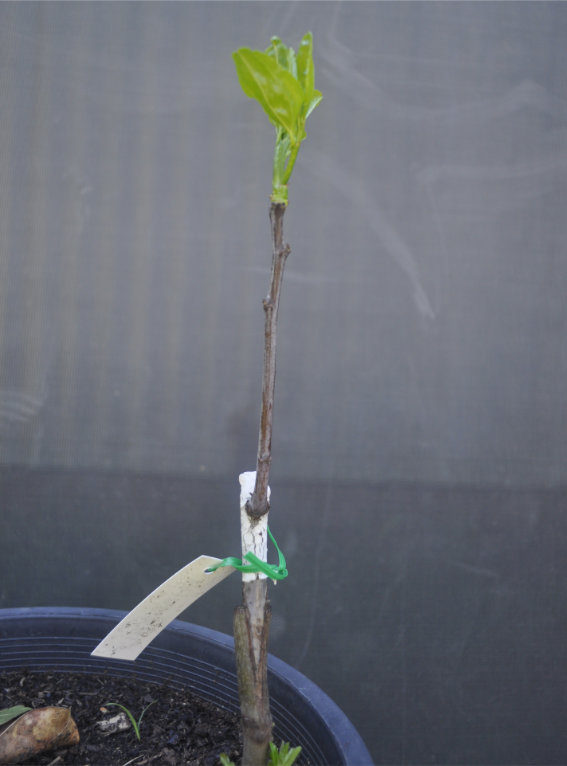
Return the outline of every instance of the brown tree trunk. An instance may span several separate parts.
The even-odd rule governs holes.
[[[271,611],[267,593],[268,581],[264,575],[257,574],[255,580],[243,582],[243,604],[235,609],[234,626],[235,647],[244,745],[242,766],[265,766],[268,758],[269,745],[272,735],[272,720],[270,711],[267,672],[268,640]],[[265,319],[263,376],[262,381],[262,403],[255,484],[254,489],[246,505],[246,512],[252,526],[269,511],[268,483],[271,457],[272,421],[275,388],[277,324],[279,302],[285,264],[290,248],[283,243],[283,219],[286,207],[282,204],[272,203],[270,209],[273,251],[270,290],[263,302]]]
[[[271,613],[271,609],[267,596],[267,579],[259,579],[252,582],[243,584],[243,604],[235,609],[234,632],[244,749],[242,762],[243,766],[263,766],[267,763],[269,744],[272,737],[272,720],[270,711],[267,672],[268,639]]]

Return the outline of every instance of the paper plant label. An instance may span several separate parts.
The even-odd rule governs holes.
[[[92,652],[93,656],[104,657],[134,661],[147,645],[173,620],[199,598],[235,571],[232,567],[223,567],[211,572],[205,571],[210,567],[220,562],[218,558],[203,555],[189,563],[158,587],[132,610],[123,619],[98,645]]]

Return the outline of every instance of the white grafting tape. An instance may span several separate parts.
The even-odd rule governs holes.
[[[242,558],[246,558],[246,553],[251,552],[263,561],[267,561],[268,525],[268,513],[264,514],[260,519],[256,520],[251,519],[246,511],[246,505],[254,490],[256,471],[250,471],[240,474],[239,479],[241,487],[240,498],[241,528]],[[242,573],[243,582],[248,582],[268,577],[263,573]],[[270,488],[268,488],[268,502],[270,497]]]

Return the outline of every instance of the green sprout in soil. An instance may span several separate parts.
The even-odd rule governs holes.
[[[132,725],[135,734],[138,740],[141,740],[140,728],[143,716],[150,706],[154,704],[155,701],[152,701],[145,707],[137,720],[128,708],[122,704],[113,702],[105,703],[105,707],[115,706],[121,709],[128,717]]]
[[[291,766],[295,761],[301,752],[301,747],[296,747],[290,750],[290,744],[286,742],[281,743],[279,750],[273,742],[270,742],[270,759],[268,762],[268,766]]]
[[[270,742],[270,754],[267,766],[291,766],[295,761],[301,752],[302,748],[300,747],[296,747],[290,750],[290,744],[286,742],[281,743],[279,750],[273,742]],[[234,762],[230,761],[227,755],[223,753],[219,756],[222,766],[235,766]]]

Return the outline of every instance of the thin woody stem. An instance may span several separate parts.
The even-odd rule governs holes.
[[[270,218],[272,230],[272,244],[273,248],[271,277],[269,293],[263,302],[265,317],[264,342],[264,359],[262,385],[262,404],[258,445],[256,480],[253,493],[247,505],[247,513],[257,519],[269,511],[268,484],[271,459],[272,424],[275,388],[276,366],[277,322],[280,297],[286,259],[290,251],[289,245],[283,243],[283,221],[286,205],[279,203],[272,203],[270,209]]]
[[[235,646],[243,738],[243,766],[263,766],[267,762],[269,745],[272,734],[272,724],[267,677],[268,638],[271,610],[268,598],[267,579],[256,576],[255,580],[242,582],[242,605],[235,610],[234,625]],[[269,293],[263,302],[265,317],[264,344],[264,359],[262,383],[262,406],[259,432],[257,466],[254,489],[246,505],[246,513],[253,524],[258,524],[258,520],[268,512],[268,486],[271,457],[272,419],[275,389],[277,324],[279,303],[285,263],[291,248],[283,243],[283,220],[286,204],[272,202],[270,209],[273,251],[271,276]]]

